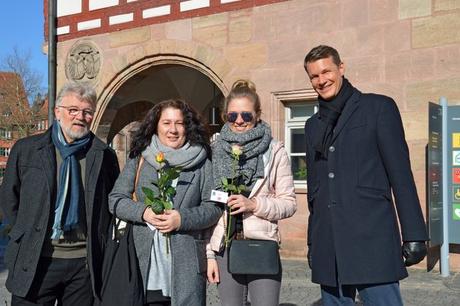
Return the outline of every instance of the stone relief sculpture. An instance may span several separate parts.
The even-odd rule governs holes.
[[[101,62],[100,53],[96,47],[92,43],[85,41],[87,42],[77,42],[72,48],[69,53],[67,57],[66,64],[66,74],[67,78],[76,81],[94,81],[98,74],[100,70]]]

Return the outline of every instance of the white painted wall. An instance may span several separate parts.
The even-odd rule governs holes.
[[[108,7],[115,6],[119,4],[119,0],[89,0],[89,10],[94,10]]]
[[[75,14],[82,12],[82,0],[70,0],[72,1],[66,0],[57,0],[57,17],[65,16]]]

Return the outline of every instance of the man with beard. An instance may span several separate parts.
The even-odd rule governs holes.
[[[101,270],[104,246],[109,231],[110,219],[107,202],[108,195],[119,173],[119,168],[115,152],[88,130],[93,119],[96,103],[96,94],[93,88],[85,84],[69,83],[64,86],[58,96],[55,111],[56,121],[45,133],[21,139],[12,147],[3,182],[0,188],[0,206],[12,227],[9,235],[10,239],[3,259],[9,271],[6,286],[12,294],[12,305],[55,305],[55,300],[60,305],[92,305],[93,299],[99,292],[101,285]]]
[[[361,93],[344,77],[345,67],[337,51],[331,47],[322,45],[312,49],[305,58],[304,65],[313,88],[318,94],[319,112],[310,118],[305,125],[309,216],[308,229],[308,259],[312,274],[312,281],[321,285],[323,305],[355,305],[354,301],[357,290],[365,305],[403,305],[398,281],[408,276],[405,266],[409,266],[420,262],[426,255],[426,241],[428,237],[410,165],[409,154],[399,111],[393,99],[382,95]],[[401,230],[402,243],[398,226]]]

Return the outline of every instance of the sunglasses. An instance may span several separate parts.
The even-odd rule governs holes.
[[[239,115],[240,115],[244,122],[249,122],[253,121],[254,117],[253,113],[252,112],[248,112],[244,111],[240,113],[238,112],[228,112],[226,115],[227,121],[233,123],[237,120],[238,116]]]

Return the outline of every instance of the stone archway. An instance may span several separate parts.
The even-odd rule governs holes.
[[[116,114],[114,118],[113,123],[109,131],[107,138],[107,142],[111,143],[113,139],[122,129],[128,125],[133,122],[140,121],[145,115],[148,111],[153,105],[153,103],[146,101],[140,101],[138,102],[134,102],[124,106],[119,109]]]
[[[95,117],[91,129],[102,139],[110,143],[116,133],[120,130],[121,124],[118,119],[123,118],[123,122],[127,124],[140,119],[132,117],[128,121],[125,115],[119,115],[120,110],[124,109],[128,113],[132,113],[132,108],[140,107],[144,109],[145,105],[151,105],[167,98],[181,98],[190,103],[207,119],[210,111],[227,92],[226,88],[222,80],[210,69],[199,61],[178,55],[158,55],[147,57],[128,67],[117,75],[101,92]]]

